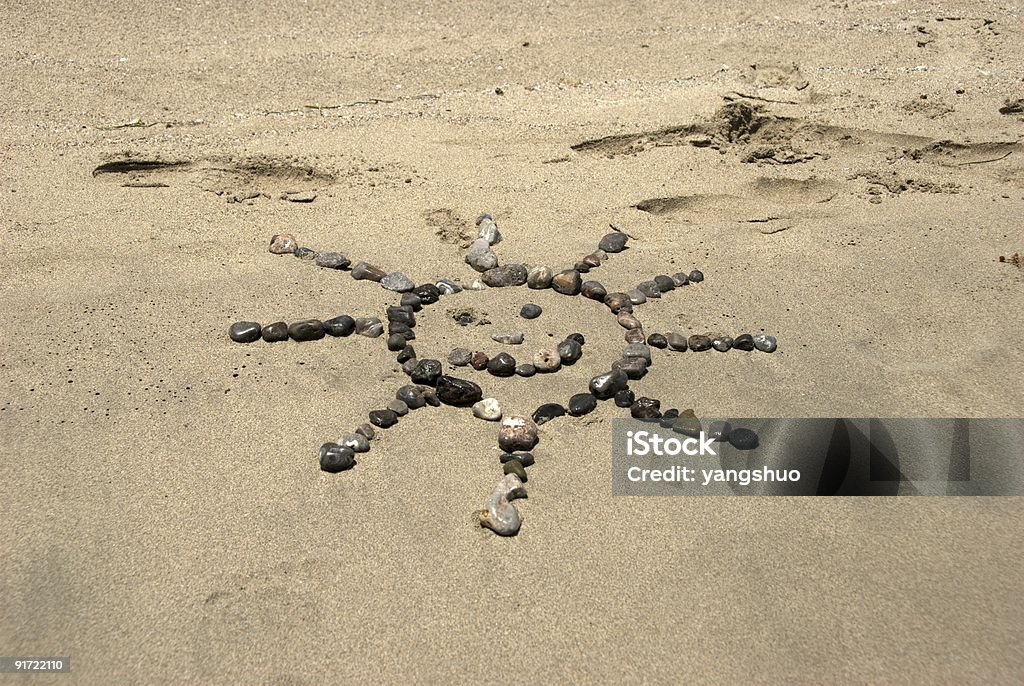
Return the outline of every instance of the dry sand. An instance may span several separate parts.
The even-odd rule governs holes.
[[[316,448],[362,422],[405,379],[379,339],[239,347],[224,335],[229,322],[378,312],[392,299],[380,288],[266,252],[271,233],[293,231],[303,244],[345,252],[422,280],[439,275],[471,279],[456,238],[480,211],[493,212],[504,234],[502,260],[561,265],[589,252],[611,222],[634,235],[633,248],[603,266],[598,278],[620,289],[650,275],[701,266],[708,281],[645,308],[647,330],[766,330],[780,338],[776,355],[681,355],[633,386],[667,404],[719,416],[1020,416],[1024,285],[1021,270],[996,259],[1024,249],[1023,115],[998,113],[1005,99],[1024,97],[1021,9],[998,3],[875,2],[630,4],[417,3],[335,6],[320,3],[86,3],[6,4],[0,12],[0,202],[2,310],[0,518],[0,653],[72,655],[74,674],[35,678],[34,683],[949,683],[1019,683],[1024,673],[1022,503],[1016,499],[613,499],[610,495],[610,405],[584,419],[545,425],[519,537],[500,540],[471,521],[498,475],[494,426],[450,410],[419,410],[386,434],[352,472],[330,476],[317,469]],[[441,357],[454,346],[493,348],[492,332],[523,327],[528,344],[579,329],[589,338],[583,363],[550,378],[500,380],[473,375],[514,414],[577,392],[622,346],[622,334],[597,303],[513,289],[464,294],[423,314],[415,347]],[[749,136],[701,138],[736,93],[759,97],[768,127]],[[91,176],[94,166],[126,156],[189,163],[159,173]],[[492,326],[452,326],[447,308],[474,307]],[[547,309],[532,323],[515,316],[528,297]],[[308,205],[280,200],[286,191],[316,192]]]

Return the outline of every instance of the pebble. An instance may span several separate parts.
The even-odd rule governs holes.
[[[355,330],[355,320],[351,317],[347,315],[341,315],[322,322],[326,333],[335,337],[342,337],[351,335]]]
[[[412,357],[401,363],[402,370],[408,375],[411,375],[414,370],[418,364],[418,360],[414,357]]]
[[[376,433],[374,430],[373,426],[368,423],[363,423],[356,428],[355,433],[359,434],[363,436],[368,440],[373,440]]]
[[[642,329],[629,329],[626,333],[624,338],[627,344],[636,343],[641,343],[645,342],[645,335]]]
[[[455,348],[450,353],[448,357],[448,362],[454,366],[462,367],[468,365],[472,356],[472,352],[470,350],[463,348]]]
[[[444,375],[438,378],[436,385],[436,397],[443,404],[459,407],[472,405],[482,399],[482,389],[476,384],[470,381],[450,376]]]
[[[608,254],[604,250],[598,249],[593,252],[592,254],[597,257],[603,262],[608,260],[609,258]]]
[[[493,398],[486,398],[479,401],[472,406],[472,412],[475,417],[489,421],[497,421],[501,419],[502,413],[502,409],[498,401]]]
[[[677,332],[673,332],[667,335],[667,342],[670,349],[674,351],[684,352],[688,349],[687,340],[685,336]]]
[[[735,349],[748,352],[754,350],[755,346],[753,336],[749,334],[741,334],[734,339],[733,346]]]
[[[396,399],[401,401],[411,410],[422,408],[426,405],[426,401],[422,392],[418,386],[409,384],[401,387],[396,393]]]
[[[321,470],[331,473],[335,473],[343,471],[353,467],[355,463],[354,456],[354,451],[350,448],[329,442],[322,445],[319,451],[319,462]]]
[[[355,333],[366,337],[373,338],[381,336],[385,330],[381,320],[375,317],[361,317],[355,319]]]
[[[559,356],[564,365],[572,365],[582,357],[582,346],[575,339],[567,339],[558,345],[557,350]]]
[[[512,459],[504,463],[503,468],[503,474],[515,474],[522,482],[526,483],[528,480],[527,473],[521,462],[516,459]]]
[[[439,407],[441,403],[434,388],[427,386],[419,386],[422,393],[427,404],[433,407]]]
[[[383,288],[392,291],[402,293],[412,291],[415,287],[415,282],[401,272],[394,272],[382,278],[379,282]]]
[[[732,338],[727,336],[716,336],[712,338],[712,345],[715,350],[722,352],[728,352],[733,346],[734,342]]]
[[[555,418],[566,415],[566,408],[557,403],[547,403],[540,406],[533,412],[532,417],[533,421],[539,426]]]
[[[521,518],[517,510],[509,501],[515,498],[525,496],[526,492],[519,478],[514,474],[506,474],[488,497],[485,509],[478,513],[478,518],[481,526],[489,529],[501,536],[513,536],[517,534],[521,526]]]
[[[411,307],[414,313],[421,310],[423,305],[422,299],[415,292],[408,292],[402,294],[400,301],[400,305],[404,307]]]
[[[606,294],[603,304],[607,305],[613,314],[617,314],[623,311],[628,312],[632,312],[632,302],[627,294],[620,292]]]
[[[240,343],[248,343],[256,341],[261,337],[262,330],[260,324],[256,322],[251,322],[242,321],[233,323],[229,328],[229,337],[234,341]]]
[[[401,333],[391,333],[387,340],[387,347],[389,351],[396,352],[401,350],[406,347],[407,343],[405,336]]]
[[[490,374],[500,377],[505,377],[512,376],[515,372],[517,364],[516,360],[509,354],[502,352],[490,359],[487,365],[487,369]]]
[[[702,272],[695,269],[688,275],[688,280],[693,283],[699,283],[704,280],[704,276]]]
[[[757,447],[759,443],[758,435],[753,431],[745,428],[735,428],[730,431],[728,435],[728,442],[736,448],[740,450],[751,450]]]
[[[530,452],[518,452],[514,453],[504,453],[498,457],[501,464],[506,464],[513,460],[517,460],[525,467],[529,467],[535,465],[535,456]]]
[[[706,432],[706,436],[716,441],[727,441],[732,429],[730,422],[723,420],[717,420],[711,422],[708,426]]]
[[[381,409],[379,410],[373,410],[368,413],[370,423],[381,428],[388,428],[394,425],[398,422],[398,417],[397,413],[390,409]]]
[[[351,272],[352,278],[356,280],[368,280],[380,282],[387,274],[382,270],[365,262],[360,261],[353,266]]]
[[[523,343],[525,339],[525,334],[521,331],[515,331],[515,332],[500,334],[496,334],[492,336],[492,340],[502,344],[515,345],[519,345]]]
[[[351,448],[356,453],[364,453],[370,450],[369,440],[364,436],[357,433],[344,435],[339,441],[340,446]]]
[[[602,303],[607,295],[605,287],[600,283],[596,281],[586,281],[581,286],[580,293],[586,298],[598,301]]]
[[[638,291],[648,298],[661,298],[661,291],[656,282],[652,280],[639,283],[637,289]]]
[[[624,408],[631,407],[635,400],[635,394],[633,390],[627,388],[616,393],[614,397],[614,403],[617,407]]]
[[[580,293],[582,283],[580,273],[575,270],[565,270],[555,275],[551,281],[551,288],[560,294],[574,296]]]
[[[511,287],[523,285],[527,282],[528,274],[526,268],[521,264],[509,264],[489,269],[483,273],[482,279],[485,284],[491,287]]]
[[[665,411],[659,421],[660,425],[665,428],[671,428],[674,421],[678,418],[680,413],[678,409],[673,408]]]
[[[433,359],[420,360],[410,376],[414,383],[432,386],[436,384],[443,371],[441,362]]]
[[[344,270],[350,266],[351,262],[345,255],[337,252],[325,252],[318,255],[315,259],[315,265],[325,268]]]
[[[641,329],[642,327],[640,320],[630,313],[621,312],[615,317],[618,324],[628,330]]]
[[[668,341],[665,335],[658,333],[654,333],[647,337],[647,344],[655,348],[664,349],[668,347]]]
[[[462,287],[452,281],[441,279],[434,284],[442,295],[452,295],[462,291]]]
[[[293,234],[278,234],[272,236],[270,243],[269,252],[276,254],[290,254],[294,253],[298,246],[297,240]]]
[[[691,408],[683,412],[672,424],[673,431],[694,438],[699,438],[703,426]]]
[[[645,295],[641,291],[637,289],[633,289],[627,293],[630,300],[633,305],[638,305],[646,303],[647,299]]]
[[[586,340],[582,333],[576,332],[569,334],[566,338],[566,340],[574,340],[582,346],[586,343]]]
[[[407,345],[403,350],[399,352],[398,356],[396,357],[396,361],[401,364],[416,358],[416,353],[414,347],[411,345]]]
[[[675,274],[671,277],[675,286],[681,287],[689,284],[689,278],[687,274],[680,272]]]
[[[529,451],[536,445],[538,438],[538,431],[537,426],[531,419],[520,416],[512,416],[503,420],[499,431],[498,442],[500,448],[504,451],[510,453],[518,451]]]
[[[547,349],[543,349],[534,354],[533,360],[533,364],[538,372],[543,373],[556,372],[561,366],[561,358],[557,352]]]
[[[465,290],[478,291],[484,290],[488,288],[483,282],[478,279],[471,282],[464,286]]]
[[[411,408],[403,401],[399,399],[394,399],[387,404],[386,408],[394,412],[399,417],[407,415]]]
[[[657,419],[661,417],[660,406],[660,401],[646,397],[637,398],[630,408],[631,416],[636,419]]]
[[[411,326],[397,322],[391,322],[388,327],[388,334],[400,334],[404,340],[408,341],[415,340],[416,336]]]
[[[695,352],[705,351],[711,349],[712,345],[712,341],[708,336],[700,335],[691,335],[687,341],[689,349]]]
[[[485,272],[498,266],[498,260],[496,255],[491,248],[487,240],[483,238],[479,238],[472,242],[466,255],[465,262],[478,272]]]
[[[267,325],[262,328],[262,337],[265,342],[278,342],[288,340],[288,327],[285,322],[280,321]]]
[[[599,241],[598,248],[607,253],[617,253],[621,252],[625,249],[628,238],[625,233],[617,232],[607,234]]]
[[[523,305],[520,311],[520,316],[525,319],[534,319],[538,317],[542,314],[542,308],[538,305],[531,303]]]
[[[591,254],[584,257],[581,261],[582,263],[591,268],[599,267],[602,261],[596,254]]]
[[[544,266],[536,266],[529,270],[527,278],[527,284],[530,289],[545,289],[550,287],[553,277],[553,272],[550,267]]]
[[[774,352],[777,348],[777,342],[775,337],[763,334],[759,334],[753,337],[753,343],[756,349],[760,351],[769,353]]]
[[[600,400],[605,400],[611,398],[618,392],[625,389],[628,383],[628,378],[625,372],[620,369],[614,369],[611,371],[594,377],[590,380],[589,387],[590,393],[596,398]]]
[[[579,261],[573,264],[573,269],[581,274],[588,273],[591,269],[590,265],[583,261]]]
[[[309,341],[322,339],[325,333],[325,329],[321,321],[314,319],[296,321],[289,325],[288,330],[289,335],[293,340],[300,341]]]
[[[597,398],[590,393],[579,393],[570,397],[568,403],[568,413],[570,416],[577,417],[585,415],[596,409],[597,405]]]
[[[307,247],[298,247],[294,252],[294,256],[300,259],[309,261],[311,260],[315,260],[318,254],[315,250]]]
[[[645,376],[649,365],[646,360],[640,357],[627,357],[613,362],[612,368],[620,370],[625,373],[628,379],[633,380],[639,380]]]
[[[649,366],[652,361],[652,356],[650,347],[642,343],[632,343],[625,346],[623,353],[623,358],[643,358]]]
[[[528,378],[534,376],[537,372],[536,368],[533,364],[525,363],[517,366],[515,370],[515,374],[521,377]]]
[[[478,237],[487,241],[488,245],[495,245],[501,242],[502,236],[496,224],[491,216],[486,214],[481,216],[477,219],[478,233]]]
[[[386,316],[389,322],[394,323],[400,323],[405,324],[411,327],[415,327],[416,321],[415,316],[411,308],[401,306],[399,307],[388,307],[386,310]]]
[[[422,305],[430,305],[435,303],[438,301],[442,294],[439,288],[433,284],[423,284],[413,289],[412,293],[414,294],[419,298]]]
[[[473,353],[470,359],[470,364],[475,370],[480,371],[486,368],[489,362],[489,357],[483,351],[478,351]]]
[[[675,289],[675,282],[669,275],[657,275],[653,280],[661,293],[666,293]]]

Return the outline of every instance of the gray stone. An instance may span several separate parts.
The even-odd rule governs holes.
[[[527,284],[529,288],[537,290],[550,288],[553,276],[553,272],[550,267],[544,266],[536,266],[529,270],[527,278]]]
[[[355,333],[366,337],[373,338],[381,336],[384,331],[384,327],[380,319],[373,317],[361,317],[355,319]]]
[[[755,348],[760,351],[769,353],[774,352],[777,348],[777,342],[775,337],[763,334],[758,334],[753,337],[753,343]]]
[[[618,232],[613,232],[603,236],[598,245],[598,249],[605,251],[607,253],[617,253],[621,252],[625,249],[628,238],[624,233]]]
[[[526,268],[520,264],[511,264],[498,267],[496,267],[483,272],[482,279],[485,284],[491,287],[508,287],[524,285],[527,281],[528,275]]]
[[[591,394],[598,399],[608,399],[613,397],[617,392],[626,388],[628,382],[628,378],[625,372],[620,369],[613,369],[612,371],[593,377],[589,384],[589,389]]]
[[[518,345],[523,343],[525,339],[525,334],[521,331],[509,332],[511,333],[496,334],[492,336],[492,340],[498,343],[512,345]]]
[[[381,286],[386,289],[391,291],[403,293],[413,290],[416,286],[415,282],[401,272],[394,272],[382,278],[380,281]]]
[[[462,367],[469,365],[473,353],[469,350],[464,348],[455,348],[450,353],[448,357],[448,362],[454,366]]]
[[[644,359],[649,365],[652,361],[652,356],[650,347],[642,343],[631,343],[626,346],[623,353],[624,358],[635,357]]]
[[[470,246],[465,259],[466,263],[479,272],[485,272],[498,266],[498,260],[496,255],[491,249],[490,245],[486,239],[478,238]]]
[[[380,282],[387,274],[382,270],[365,262],[360,261],[353,266],[351,272],[352,278],[356,280],[368,280]]]
[[[349,259],[343,254],[336,252],[325,252],[319,254],[314,261],[316,265],[325,268],[342,270],[348,268],[351,264]]]
[[[356,433],[344,435],[338,442],[342,446],[350,448],[356,453],[364,453],[370,450],[369,440],[363,435]]]

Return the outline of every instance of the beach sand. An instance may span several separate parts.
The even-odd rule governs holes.
[[[382,314],[394,293],[266,250],[272,233],[425,279],[474,279],[461,244],[481,211],[493,214],[505,238],[496,248],[501,261],[566,267],[593,249],[612,223],[635,238],[595,274],[612,291],[660,274],[702,268],[707,281],[643,306],[647,331],[763,331],[779,337],[777,353],[662,356],[634,390],[703,416],[1014,417],[1024,408],[1024,271],[997,258],[1024,250],[1024,115],[999,113],[1006,100],[1024,97],[1021,10],[990,2],[796,3],[620,3],[407,3],[332,7],[325,3],[97,3],[8,5],[0,26],[0,161],[1,299],[0,654],[72,656],[72,675],[37,676],[35,683],[945,683],[1019,683],[1024,673],[1022,504],[1019,499],[612,498],[610,464],[611,402],[584,418],[544,424],[518,537],[503,540],[473,521],[499,474],[495,426],[449,408],[417,410],[385,433],[352,471],[327,475],[317,467],[317,447],[354,429],[407,379],[379,338],[239,346],[225,335],[230,322]],[[520,288],[459,293],[420,314],[415,345],[421,356],[443,359],[453,346],[498,351],[491,334],[522,328],[524,356],[577,330],[587,335],[583,361],[553,376],[507,379],[470,375],[512,415],[569,398],[620,354],[622,331],[596,302]],[[127,159],[182,163],[158,170],[94,175],[97,165]],[[460,328],[450,318],[465,307],[492,324]],[[516,316],[527,300],[546,309],[537,321]],[[749,113],[758,128],[724,119],[735,111]],[[316,194],[309,204],[281,199],[287,192]]]

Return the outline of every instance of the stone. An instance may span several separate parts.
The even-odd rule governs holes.
[[[486,240],[489,245],[495,245],[501,242],[502,236],[494,220],[488,215],[482,215],[477,219],[478,235],[480,239]]]
[[[475,291],[479,291],[487,289],[487,285],[478,279],[471,282],[464,286],[465,290]]]
[[[582,261],[579,261],[573,264],[573,269],[581,274],[584,274],[589,272],[591,268],[588,264]]]
[[[658,333],[653,333],[648,336],[647,340],[647,344],[652,347],[660,349],[664,349],[668,347],[668,342],[665,335]]]
[[[384,327],[381,321],[375,317],[361,317],[355,319],[355,334],[371,338],[375,338],[381,336],[384,331]]]
[[[680,413],[678,409],[673,408],[663,412],[662,416],[659,421],[659,424],[664,428],[671,428],[674,421],[678,418]]]
[[[511,459],[503,464],[503,474],[515,474],[522,482],[526,483],[528,481],[526,469],[518,459]]]
[[[321,470],[330,473],[336,473],[349,469],[355,465],[354,455],[354,451],[350,448],[329,442],[322,445],[319,451],[319,462]]]
[[[583,334],[578,332],[570,333],[566,338],[566,340],[574,340],[582,346],[587,342]]]
[[[399,418],[408,414],[410,410],[409,406],[403,401],[399,399],[394,399],[387,404],[386,409],[393,411]]]
[[[480,371],[487,368],[487,366],[490,360],[489,356],[485,353],[481,351],[475,351],[470,358],[470,364],[475,370]]]
[[[642,329],[642,324],[639,319],[630,313],[621,312],[616,316],[616,320],[619,325],[628,330],[638,329]]]
[[[388,336],[387,343],[387,347],[389,351],[396,352],[401,350],[406,347],[407,343],[405,336],[401,333],[393,333]]]
[[[689,281],[688,275],[684,273],[680,272],[675,274],[671,277],[675,286],[680,287],[688,285]]]
[[[423,303],[422,299],[415,292],[409,292],[401,294],[400,305],[403,307],[411,307],[414,312],[418,312],[422,309]]]
[[[404,340],[408,341],[415,340],[416,336],[412,328],[408,325],[397,322],[389,323],[387,331],[389,335],[394,334],[398,334],[402,336]]]
[[[388,428],[394,425],[398,422],[398,417],[397,413],[390,409],[381,409],[379,410],[373,410],[368,413],[370,423],[381,428]]]
[[[343,337],[351,335],[355,331],[356,325],[354,319],[347,315],[341,315],[323,322],[324,331],[329,335],[336,337]]]
[[[628,312],[632,312],[632,302],[627,294],[620,292],[616,292],[605,295],[604,304],[609,307],[613,314],[617,314],[623,311]]]
[[[324,268],[342,270],[347,269],[351,263],[349,259],[343,254],[336,252],[326,252],[320,254],[315,258],[314,263],[318,266]]]
[[[660,401],[646,397],[637,398],[630,408],[631,416],[636,419],[657,419],[661,417],[660,406]]]
[[[269,342],[275,342],[286,341],[288,338],[288,326],[284,321],[278,321],[263,327],[261,335],[264,341]]]
[[[623,353],[623,357],[628,358],[632,357],[637,358],[643,358],[649,366],[652,361],[652,356],[650,347],[642,343],[632,343],[625,346]]]
[[[626,389],[628,382],[628,378],[625,372],[620,369],[614,369],[611,371],[594,377],[590,380],[589,387],[590,393],[596,398],[600,400],[611,399],[618,391]]]
[[[436,303],[441,296],[441,291],[436,285],[428,283],[418,286],[411,291],[419,298],[422,305],[430,305]]]
[[[602,303],[607,295],[605,287],[597,281],[586,281],[581,286],[580,293],[586,298],[598,301]]]
[[[646,360],[640,357],[626,357],[612,363],[612,368],[623,371],[629,380],[639,380],[645,376],[649,365]]]
[[[712,346],[712,341],[708,336],[702,335],[691,335],[687,341],[689,349],[695,352],[698,352],[710,350]]]
[[[496,334],[492,336],[492,340],[501,344],[514,345],[519,345],[523,343],[525,339],[525,334],[521,331],[515,331],[515,332]]]
[[[515,498],[524,497],[526,493],[523,484],[515,474],[506,474],[489,495],[484,510],[478,512],[478,520],[481,526],[489,529],[501,536],[513,536],[517,534],[521,526],[521,519],[517,509],[509,502]]]
[[[619,253],[626,249],[626,244],[629,238],[626,234],[619,232],[615,232],[604,235],[597,245],[599,249],[607,253]]]
[[[597,406],[597,398],[590,393],[580,393],[571,396],[568,402],[568,415],[576,417],[583,416],[593,411]]]
[[[383,270],[360,260],[353,266],[351,272],[352,278],[356,280],[369,280],[379,282],[387,275]]]
[[[442,374],[442,365],[440,361],[433,359],[420,360],[410,376],[413,383],[434,386]]]
[[[527,284],[529,288],[537,290],[550,288],[553,277],[553,272],[550,267],[544,266],[535,266],[529,270],[527,277]]]
[[[520,316],[525,319],[534,319],[538,317],[542,314],[542,307],[532,303],[528,303],[523,305],[520,311]]]
[[[344,435],[338,442],[341,446],[350,448],[354,453],[364,453],[370,450],[369,440],[363,435],[356,433]]]
[[[409,384],[401,387],[396,393],[396,399],[401,401],[411,410],[422,408],[426,405],[426,401],[422,392],[418,386]]]
[[[661,291],[656,282],[652,280],[642,282],[637,286],[637,290],[647,298],[661,298]]]
[[[440,279],[434,283],[435,286],[441,295],[450,295],[458,293],[463,290],[461,286],[454,282],[444,279]]]
[[[755,448],[759,445],[759,440],[758,436],[754,431],[744,428],[735,428],[730,431],[727,440],[732,446],[740,450],[751,450]]]
[[[498,266],[498,259],[486,239],[479,238],[472,242],[466,255],[465,262],[478,272],[485,272]]]
[[[548,373],[558,371],[561,366],[561,358],[557,352],[547,349],[543,349],[534,354],[533,360],[533,364],[537,371],[541,373]]]
[[[499,402],[493,398],[486,398],[479,401],[472,406],[472,412],[475,417],[489,421],[497,421],[501,419],[502,413],[502,409]]]
[[[591,268],[599,267],[602,261],[596,254],[591,254],[584,257],[581,261],[582,263]]]
[[[598,257],[601,262],[607,261],[609,258],[608,254],[604,250],[598,249],[591,254]]]
[[[399,307],[388,307],[386,310],[386,316],[389,322],[394,323],[402,323],[414,328],[416,322],[415,315],[410,307],[401,306]]]
[[[631,329],[626,331],[624,339],[627,344],[636,343],[645,343],[645,335],[642,329]]]
[[[519,461],[524,467],[529,467],[535,465],[535,456],[530,452],[518,452],[514,453],[504,453],[499,456],[500,463],[504,465],[513,460]]]
[[[758,334],[753,337],[753,343],[755,348],[760,351],[768,353],[774,352],[777,348],[777,342],[775,338],[771,336],[763,334]]]
[[[731,423],[726,420],[716,420],[709,423],[705,432],[706,436],[716,441],[727,441],[732,429]]]
[[[300,341],[310,341],[322,339],[325,334],[325,329],[321,321],[314,319],[296,321],[289,325],[288,330],[289,335],[293,340]]]
[[[534,376],[537,372],[536,368],[533,364],[525,363],[517,366],[514,373],[518,376],[526,378]]]
[[[582,283],[580,273],[575,270],[565,270],[555,275],[551,281],[551,288],[558,293],[565,295],[574,296],[580,293]]]
[[[680,352],[685,352],[688,348],[686,337],[676,331],[668,334],[666,338],[669,349]]]
[[[383,288],[392,291],[402,293],[412,291],[415,287],[415,282],[401,272],[394,272],[382,278],[379,282]]]
[[[450,353],[448,357],[448,362],[454,366],[462,367],[469,365],[472,356],[472,352],[464,348],[455,348]]]
[[[248,343],[256,341],[261,338],[262,329],[259,323],[255,322],[240,321],[235,323],[230,326],[228,331],[230,339],[239,343]]]
[[[630,408],[635,401],[635,395],[633,390],[627,388],[617,392],[614,397],[613,401],[616,406],[622,408]]]
[[[749,351],[754,351],[755,347],[753,336],[749,334],[741,334],[734,339],[733,343],[733,347],[738,350],[750,352]]]
[[[728,336],[716,336],[712,338],[712,347],[716,350],[722,352],[728,352],[733,346],[733,339]]]
[[[691,271],[688,277],[689,282],[695,283],[699,283],[704,280],[704,276],[702,272],[696,269]]]
[[[561,359],[563,365],[570,366],[580,359],[582,355],[582,346],[575,340],[571,339],[567,339],[558,345],[557,350],[558,354]]]
[[[633,289],[627,293],[632,305],[640,305],[646,303],[647,299],[643,293],[637,289]]]
[[[303,260],[310,261],[314,261],[319,254],[314,250],[307,247],[298,247],[294,252],[295,257]]]
[[[526,283],[528,274],[526,268],[521,264],[509,264],[489,269],[483,273],[482,279],[485,284],[491,287],[512,287],[522,285]]]
[[[532,417],[533,421],[539,426],[555,418],[566,415],[566,408],[557,403],[547,403],[540,406],[533,412]]]
[[[372,425],[368,423],[363,423],[356,428],[355,433],[364,436],[368,440],[373,440],[375,433],[374,429]]]
[[[439,401],[447,405],[459,407],[470,406],[483,398],[482,389],[476,384],[470,381],[450,376],[444,375],[438,378],[436,385],[436,396]]]
[[[688,409],[679,415],[672,424],[672,431],[694,438],[698,438],[703,429],[702,425],[692,409]]]
[[[658,275],[652,279],[661,293],[666,293],[675,289],[675,282],[669,275]]]
[[[419,386],[419,388],[423,394],[426,404],[435,407],[439,407],[441,403],[437,396],[436,391],[434,388],[427,386]]]
[[[272,236],[270,241],[269,252],[276,254],[293,254],[298,247],[297,239],[291,234],[277,234]]]
[[[500,377],[505,377],[512,376],[515,372],[517,364],[516,360],[508,353],[502,352],[490,359],[487,365],[487,369],[490,374]]]
[[[401,364],[416,358],[416,353],[414,347],[411,345],[407,345],[403,350],[399,352],[398,356],[396,357],[396,361]]]
[[[531,419],[520,416],[512,416],[503,420],[499,431],[498,442],[500,448],[505,452],[512,453],[519,451],[529,451],[536,445],[538,438],[537,426]]]
[[[411,357],[400,364],[402,369],[407,375],[411,375],[418,365],[418,361],[415,357]]]

